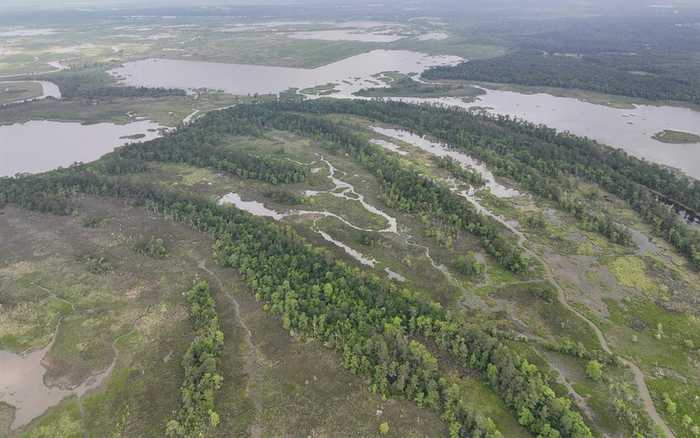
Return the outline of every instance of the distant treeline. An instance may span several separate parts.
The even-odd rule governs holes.
[[[113,77],[98,68],[90,68],[76,71],[68,70],[41,76],[32,77],[33,80],[44,80],[53,82],[59,87],[62,97],[68,99],[80,98],[94,100],[114,98],[127,98],[142,97],[153,98],[173,96],[186,96],[185,90],[172,88],[159,88],[124,86],[118,85]]]
[[[431,80],[465,80],[563,88],[589,90],[602,93],[652,100],[670,100],[700,103],[700,69],[686,76],[682,76],[678,73],[671,75],[633,55],[572,55],[544,53],[539,50],[526,50],[491,59],[474,60],[454,66],[445,66],[435,67],[425,72],[422,77]]]
[[[698,10],[684,9],[682,14],[664,13],[658,10],[645,16],[639,7],[632,16],[620,17],[564,18],[551,20],[507,20],[485,24],[474,31],[474,36],[492,36],[509,44],[510,54],[490,59],[477,59],[452,67],[437,67],[424,73],[424,77],[430,79],[457,79],[589,90],[597,92],[654,100],[673,100],[700,104],[700,31]]]

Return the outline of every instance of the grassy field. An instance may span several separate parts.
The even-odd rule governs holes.
[[[35,82],[0,82],[0,106],[24,100],[36,98],[42,95],[42,88],[40,84]]]

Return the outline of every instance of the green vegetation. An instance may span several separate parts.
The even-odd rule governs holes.
[[[440,97],[458,97],[472,99],[485,93],[480,89],[467,84],[428,84],[417,81],[410,77],[403,77],[397,80],[392,81],[389,87],[372,88],[362,89],[354,94],[365,97],[419,97],[423,98]]]
[[[306,134],[331,143],[333,148],[344,150],[381,180],[384,192],[384,201],[390,207],[403,211],[414,213],[422,212],[452,228],[465,230],[479,236],[486,251],[497,259],[507,269],[517,273],[525,271],[527,262],[516,245],[502,235],[500,226],[476,210],[474,206],[450,191],[447,187],[424,175],[417,168],[405,166],[399,159],[384,151],[381,147],[371,144],[366,137],[356,134],[350,126],[333,123],[321,118],[292,112],[314,110],[304,104],[288,103],[276,105],[257,105],[241,106],[214,113],[197,123],[197,129],[215,132],[225,129],[232,134],[260,135],[264,127],[291,131],[302,135]]]
[[[196,123],[191,129],[177,131],[173,134],[155,140],[144,145],[133,143],[122,147],[114,153],[117,158],[129,160],[130,166],[136,166],[139,162],[150,161],[186,163],[227,172],[246,178],[263,180],[272,184],[299,182],[303,180],[308,173],[308,169],[288,161],[270,156],[261,156],[226,147],[225,140],[226,127],[222,126],[217,130],[208,129]]]
[[[652,293],[656,291],[657,287],[655,283],[647,276],[644,261],[638,257],[628,256],[616,259],[612,262],[610,267],[611,271],[621,284],[647,293]]]
[[[391,284],[363,274],[329,258],[321,251],[310,247],[289,229],[245,214],[233,208],[221,208],[210,202],[158,190],[151,186],[112,181],[78,167],[36,177],[5,180],[2,186],[3,199],[24,205],[39,190],[53,198],[48,207],[53,208],[53,199],[67,201],[61,194],[66,188],[95,195],[127,197],[149,205],[151,209],[193,224],[199,230],[215,233],[218,239],[215,248],[217,259],[224,265],[238,268],[266,308],[280,316],[285,327],[305,336],[317,338],[343,352],[345,365],[354,372],[372,376],[371,389],[383,395],[405,396],[423,406],[440,412],[455,434],[478,432],[488,436],[500,436],[492,421],[475,413],[463,403],[458,386],[440,375],[437,360],[422,343],[412,338],[418,335],[432,339],[464,368],[479,371],[513,411],[520,413],[525,427],[537,433],[559,433],[563,436],[588,437],[591,433],[578,414],[573,411],[568,400],[557,397],[536,367],[481,330],[453,320],[436,304],[419,300],[409,290],[401,291]]]
[[[495,174],[511,177],[532,192],[545,198],[555,200],[562,209],[575,215],[587,228],[603,234],[613,242],[628,245],[632,242],[629,231],[615,222],[609,214],[587,208],[593,199],[583,200],[574,190],[574,182],[567,174],[594,183],[623,199],[646,220],[658,227],[658,233],[684,254],[693,265],[700,267],[700,232],[691,228],[658,197],[688,203],[691,207],[700,202],[700,196],[694,196],[700,188],[700,183],[655,164],[634,158],[621,151],[605,147],[587,139],[502,116],[491,116],[473,113],[457,109],[416,106],[400,103],[360,102],[341,102],[330,100],[319,100],[302,104],[286,104],[278,106],[315,113],[347,113],[366,116],[389,123],[397,118],[418,133],[432,135],[463,150],[488,164]]]
[[[468,277],[477,277],[483,274],[484,270],[484,265],[477,261],[474,253],[470,252],[465,256],[460,256],[456,259],[455,264],[455,269],[462,274]]]
[[[380,434],[385,435],[389,433],[390,429],[389,424],[386,422],[384,422],[380,424],[379,429]]]
[[[433,161],[437,166],[439,168],[447,170],[451,175],[460,181],[474,187],[479,187],[484,185],[484,181],[481,175],[476,170],[470,169],[466,169],[459,163],[455,160],[449,157],[433,157]]]
[[[2,82],[0,79],[0,106],[38,97],[42,95],[42,86],[36,82]]]
[[[194,437],[202,437],[207,436],[209,430],[218,426],[220,422],[220,417],[216,410],[214,402],[217,390],[221,387],[222,379],[219,368],[219,362],[224,343],[224,335],[220,328],[219,321],[213,299],[209,291],[209,284],[204,281],[199,281],[185,294],[189,309],[190,318],[194,329],[195,338],[188,349],[182,362],[185,372],[185,379],[182,385],[182,404],[175,418],[167,423],[166,435],[171,436]]]
[[[165,258],[168,254],[168,250],[163,239],[161,238],[157,238],[152,236],[150,239],[145,239],[137,242],[133,249],[138,253],[151,257],[161,259]]]
[[[81,260],[85,265],[87,270],[93,274],[98,275],[103,275],[113,271],[115,267],[103,256],[86,255],[81,258]]]
[[[603,54],[579,55],[556,54],[544,53],[540,50],[524,50],[493,59],[474,60],[454,67],[436,67],[424,73],[425,78],[431,80],[464,80],[505,83],[513,83],[522,85],[582,89],[608,94],[628,96],[651,100],[673,100],[700,103],[700,85],[690,77],[679,80],[668,75],[650,73],[642,74],[628,70],[635,67],[635,60],[627,60],[619,56],[608,56]]]
[[[687,144],[700,143],[700,136],[696,134],[679,131],[671,130],[664,130],[664,131],[654,134],[653,138],[659,141],[664,143],[675,144]]]
[[[592,360],[587,363],[586,372],[587,376],[594,381],[600,381],[602,377],[602,367],[601,363],[595,360]]]
[[[323,96],[332,94],[336,92],[336,88],[337,84],[335,83],[326,83],[328,84],[319,85],[314,87],[301,90],[301,93],[308,95]]]

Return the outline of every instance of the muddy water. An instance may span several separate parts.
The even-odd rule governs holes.
[[[90,125],[83,125],[76,123],[45,121],[31,121],[26,123],[0,126],[0,176],[11,176],[17,173],[31,173],[42,172],[62,166],[68,166],[75,162],[87,162],[95,160],[117,147],[131,141],[122,137],[138,134],[146,135],[138,141],[150,140],[160,135],[158,130],[162,126],[149,121],[142,121],[124,125],[105,123]]]
[[[440,157],[449,157],[460,163],[465,168],[475,170],[481,175],[486,185],[496,197],[511,197],[518,196],[520,193],[516,190],[508,188],[498,183],[495,179],[494,175],[487,169],[485,165],[465,154],[449,148],[449,146],[439,143],[433,142],[425,138],[404,130],[390,128],[372,127],[372,130],[377,133],[388,137],[403,141],[412,145],[433,155]]]
[[[462,59],[454,56],[432,56],[416,52],[399,50],[376,50],[313,69],[294,68],[162,59],[150,59],[126,63],[124,66],[109,72],[122,79],[121,82],[127,85],[154,87],[166,87],[188,89],[206,88],[219,90],[238,95],[278,93],[293,88],[303,89],[330,83],[338,83],[338,89],[345,95],[364,88],[378,86],[377,82],[371,75],[386,71],[395,71],[403,73],[419,73],[432,66],[455,64]]]
[[[56,405],[66,397],[74,395],[81,397],[89,391],[100,386],[106,377],[110,375],[114,365],[114,361],[107,369],[88,379],[77,387],[70,389],[64,389],[56,387],[49,387],[44,384],[44,376],[47,371],[42,362],[46,354],[52,346],[53,342],[46,347],[22,354],[17,354],[0,350],[0,362],[1,366],[0,379],[0,401],[7,403],[15,408],[15,417],[11,427],[12,431],[25,425],[35,418],[41,415],[49,408]]]

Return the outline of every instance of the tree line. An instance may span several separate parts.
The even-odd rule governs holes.
[[[658,74],[641,70],[633,70],[635,66],[623,65],[621,69],[616,66],[616,62],[608,62],[609,57],[605,55],[566,55],[552,54],[538,50],[522,50],[500,57],[487,59],[473,60],[454,66],[437,66],[423,73],[423,78],[430,80],[462,80],[505,83],[524,85],[589,90],[602,93],[626,96],[651,100],[670,100],[700,103],[700,81],[693,77],[681,78]]]
[[[206,281],[198,281],[185,293],[189,314],[195,337],[186,352],[182,361],[185,377],[181,387],[181,405],[175,417],[166,424],[166,435],[173,437],[199,438],[206,436],[208,431],[218,426],[220,418],[215,409],[215,396],[223,380],[219,369],[221,354],[224,344],[224,335],[221,330],[215,304]]]
[[[274,157],[255,154],[238,149],[228,144],[232,141],[221,133],[225,129],[221,126],[214,126],[208,125],[204,128],[198,124],[188,129],[181,129],[157,139],[142,144],[138,143],[129,144],[117,149],[113,155],[121,160],[184,163],[198,167],[205,167],[233,174],[243,178],[261,180],[272,184],[295,183],[303,181],[308,174],[308,169],[290,161]]]

